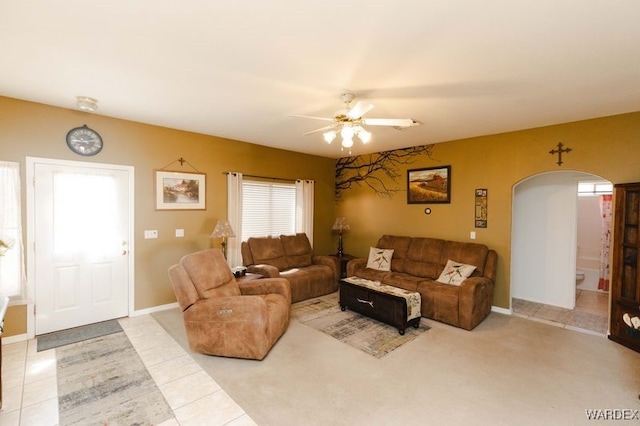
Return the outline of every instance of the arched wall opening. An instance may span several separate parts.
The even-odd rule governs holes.
[[[585,181],[604,181],[606,180],[593,174],[577,171],[558,171],[538,174],[527,178],[513,186],[513,200],[511,246],[511,297],[571,309],[575,308],[576,280],[578,201],[578,183]]]

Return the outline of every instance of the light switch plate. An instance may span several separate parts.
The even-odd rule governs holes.
[[[175,237],[184,237],[184,229],[176,229],[175,232]]]
[[[158,231],[156,230],[145,230],[144,233],[144,238],[147,239],[157,239],[158,237]]]

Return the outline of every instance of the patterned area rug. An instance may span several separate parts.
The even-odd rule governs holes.
[[[328,295],[292,304],[291,315],[299,321],[377,358],[381,358],[405,344],[413,340],[425,331],[430,329],[422,318],[419,328],[408,327],[404,335],[400,335],[396,328],[359,314],[349,310],[341,311],[339,304],[339,292]]]
[[[173,417],[172,411],[124,332],[119,332],[108,335],[61,347],[56,350],[59,409],[59,425],[143,425],[158,424]]]
[[[59,347],[89,339],[123,331],[117,319],[73,328],[41,335],[37,337],[37,352]]]

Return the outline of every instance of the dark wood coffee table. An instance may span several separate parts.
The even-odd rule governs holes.
[[[349,309],[385,323],[396,327],[401,335],[405,335],[405,330],[408,326],[419,327],[420,316],[407,320],[407,301],[405,297],[395,295],[384,291],[386,286],[380,286],[380,290],[359,285],[342,279],[340,282],[340,290],[339,303],[342,311]]]

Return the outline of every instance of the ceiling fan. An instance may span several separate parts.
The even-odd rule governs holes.
[[[390,126],[399,130],[419,125],[421,123],[409,118],[405,119],[383,118],[364,118],[363,116],[373,108],[373,104],[361,101],[358,101],[353,107],[349,106],[356,96],[353,93],[347,92],[341,95],[341,99],[345,104],[345,108],[337,111],[332,118],[297,115],[293,116],[333,122],[331,124],[303,134],[307,135],[319,132],[323,132],[324,139],[327,143],[331,143],[335,139],[339,133],[342,138],[342,148],[351,148],[353,145],[353,137],[356,136],[365,144],[369,142],[371,138],[371,133],[366,130],[364,126]]]

